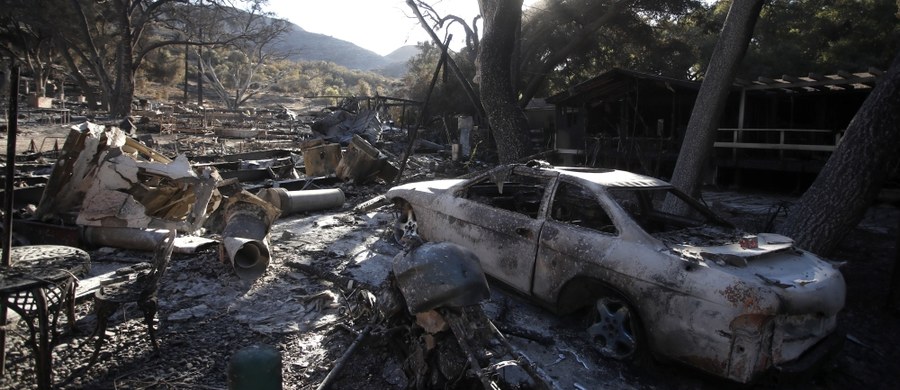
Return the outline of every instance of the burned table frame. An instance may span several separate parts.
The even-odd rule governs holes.
[[[30,333],[29,341],[34,352],[37,381],[39,389],[50,389],[52,385],[52,347],[56,344],[58,335],[57,322],[64,304],[70,327],[74,326],[74,304],[76,276],[86,273],[90,267],[90,258],[86,252],[77,248],[53,245],[34,245],[30,246],[12,247],[10,254],[12,265],[8,267],[0,267],[0,308],[4,309],[8,308],[19,314],[28,326]],[[5,365],[5,356],[0,353],[0,365]],[[5,328],[0,328],[0,332],[6,332]]]

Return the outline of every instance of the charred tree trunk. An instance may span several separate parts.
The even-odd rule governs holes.
[[[530,147],[527,135],[527,118],[517,103],[510,72],[513,51],[516,44],[517,30],[520,25],[523,0],[479,0],[479,4],[484,20],[484,32],[479,49],[477,63],[479,71],[481,98],[497,147],[500,163],[516,161],[529,154]]]
[[[134,73],[131,69],[130,53],[127,49],[120,49],[116,65],[117,69],[116,82],[110,97],[110,115],[115,118],[125,118],[131,114],[131,105],[134,95],[134,86],[135,84]]]
[[[737,69],[745,53],[764,0],[734,0],[729,10],[722,30],[713,52],[690,118],[671,181],[677,187],[686,193],[694,196],[698,195],[704,166],[710,157],[715,139],[715,132]]]
[[[900,155],[897,151],[900,146],[900,54],[894,59],[890,68],[882,77],[848,126],[844,137],[811,186],[792,208],[788,217],[782,226],[780,232],[795,239],[799,246],[820,254],[827,255],[833,251],[844,236],[855,227],[890,175],[897,173],[900,166]]]
[[[110,116],[117,118],[123,118],[131,115],[131,103],[133,99],[135,87],[134,68],[134,41],[132,35],[134,32],[131,19],[131,14],[127,8],[129,7],[128,2],[116,2],[121,9],[116,9],[117,23],[119,28],[118,45],[116,56],[115,71],[116,82],[110,97]]]

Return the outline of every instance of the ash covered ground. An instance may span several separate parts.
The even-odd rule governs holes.
[[[251,345],[271,345],[281,352],[284,389],[316,389],[355,339],[369,324],[376,324],[346,361],[331,388],[339,389],[406,389],[412,382],[408,362],[409,344],[396,323],[378,323],[378,315],[367,303],[361,287],[382,285],[388,274],[391,260],[401,249],[389,232],[394,210],[387,206],[359,214],[352,207],[387,191],[386,185],[340,185],[348,200],[341,209],[294,215],[278,219],[270,233],[272,260],[265,275],[251,284],[240,280],[214,249],[194,255],[175,254],[160,286],[159,338],[162,350],[154,355],[137,307],[128,304],[114,315],[98,363],[88,366],[95,339],[91,336],[96,320],[90,299],[77,304],[77,332],[63,332],[60,343],[53,351],[53,379],[55,388],[177,388],[226,389],[229,358],[237,351]],[[899,213],[896,207],[874,205],[864,221],[844,240],[832,260],[848,262],[842,269],[848,285],[847,303],[838,324],[848,334],[842,353],[825,371],[797,382],[758,384],[759,388],[893,388],[900,377],[900,320],[884,306],[895,256]],[[710,377],[688,367],[656,362],[639,367],[603,359],[584,339],[583,322],[579,316],[557,317],[493,285],[490,300],[482,304],[486,313],[511,342],[551,376],[562,389],[681,389],[734,387],[734,383]],[[703,196],[721,214],[749,230],[760,227],[779,202],[792,201],[790,197],[710,191]],[[2,390],[35,387],[32,351],[24,344],[28,329],[20,322],[9,329],[6,374],[0,381]],[[91,251],[94,275],[139,261],[148,261],[153,254],[100,247]],[[443,158],[432,156],[416,156],[410,176],[421,179],[450,176],[448,172],[435,172]],[[338,285],[301,271],[295,263],[331,272],[356,283]]]

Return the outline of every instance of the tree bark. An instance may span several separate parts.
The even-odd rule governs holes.
[[[131,20],[132,14],[130,10],[132,6],[132,0],[113,1],[117,26],[119,28],[116,54],[115,73],[116,82],[110,97],[110,115],[115,118],[125,118],[131,114],[131,105],[134,95],[134,74],[135,70],[134,63],[134,55],[135,55],[133,34],[137,33],[136,29]]]
[[[530,143],[526,133],[527,127],[527,117],[518,105],[510,75],[512,57],[522,13],[522,0],[479,0],[480,11],[484,18],[484,30],[478,53],[477,62],[479,72],[481,97],[492,133],[497,144],[498,157],[501,163],[512,162],[529,155]]]
[[[896,174],[900,165],[900,71],[900,55],[896,56],[888,71],[881,78],[850,123],[840,144],[829,159],[814,182],[797,203],[791,207],[790,213],[781,227],[780,232],[795,239],[799,246],[823,255],[828,255],[834,250],[844,236],[860,221],[869,205],[875,200],[884,183],[892,174]]]
[[[733,0],[718,40],[711,56],[707,73],[702,82],[684,137],[671,182],[685,193],[695,196],[699,194],[701,179],[704,167],[712,152],[718,123],[737,70],[747,49],[755,25],[765,0]],[[667,202],[665,208],[675,207]]]

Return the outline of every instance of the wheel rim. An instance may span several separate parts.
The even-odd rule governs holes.
[[[412,209],[409,205],[404,205],[399,212],[395,221],[393,228],[394,239],[399,243],[402,243],[403,238],[409,236],[417,236],[417,223]]]
[[[603,355],[609,357],[621,360],[631,358],[635,353],[638,345],[633,324],[633,314],[628,305],[620,299],[605,297],[597,300],[595,307],[595,319],[588,329],[591,340]]]

